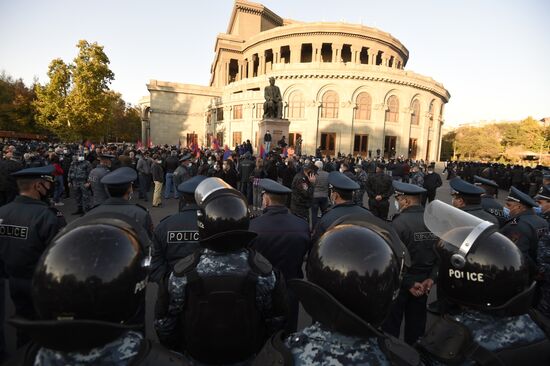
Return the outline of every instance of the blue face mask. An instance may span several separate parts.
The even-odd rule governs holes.
[[[503,210],[504,216],[506,219],[510,219],[510,212],[509,208],[505,207],[503,207]]]
[[[542,209],[539,205],[539,207],[534,207],[533,209],[535,213],[537,216],[541,216],[542,218]]]

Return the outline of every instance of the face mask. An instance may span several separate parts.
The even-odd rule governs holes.
[[[341,168],[338,170],[342,173],[345,171],[343,170],[345,169]]]
[[[394,204],[396,211],[399,211],[400,210],[400,206],[398,201],[396,200],[395,199]]]
[[[128,198],[129,201],[132,200],[133,196],[133,191],[129,193]]]
[[[508,219],[510,218],[510,209],[506,207],[503,208],[503,213],[505,218]]]
[[[63,150],[63,153],[66,154],[68,153],[68,150],[64,149],[66,150]]]
[[[433,171],[429,171],[426,173],[431,174],[433,173]]]
[[[214,166],[214,170],[217,170],[215,171],[219,170],[219,166],[215,165],[217,166]]]
[[[53,196],[54,187],[54,183],[50,183],[50,187],[48,190],[46,187],[46,183],[41,183],[43,189],[39,191],[40,196],[40,200],[48,204],[50,203],[50,200]],[[43,193],[44,191],[44,195]]]
[[[78,161],[84,161],[84,157],[83,156],[79,156],[78,159]]]
[[[356,168],[355,171],[357,173],[361,172],[360,171],[360,169]]]
[[[541,216],[542,218],[542,208],[540,207],[535,207],[533,208],[535,213],[537,216]]]
[[[209,165],[213,165],[213,161],[211,160],[209,160],[208,163]]]
[[[188,163],[187,165],[188,167],[192,167],[193,164],[192,163]]]

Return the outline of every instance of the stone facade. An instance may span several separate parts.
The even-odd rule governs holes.
[[[283,116],[291,121],[287,140],[291,146],[299,134],[303,139],[302,152],[313,155],[316,146],[321,146],[324,153],[333,155],[338,152],[375,156],[378,149],[387,156],[400,155],[437,161],[439,155],[444,104],[448,102],[450,95],[443,85],[429,78],[404,69],[409,56],[409,50],[390,34],[366,26],[343,23],[304,23],[283,19],[262,5],[238,0],[233,9],[227,33],[218,35],[209,87],[152,81],[147,85],[150,92],[150,136],[154,143],[177,143],[177,136],[183,141],[195,132],[198,143],[209,146],[213,138],[232,147],[237,143],[250,139],[256,147],[263,136],[259,136],[259,123],[263,115],[263,88],[269,84],[268,78],[274,76],[283,96],[284,111]]]

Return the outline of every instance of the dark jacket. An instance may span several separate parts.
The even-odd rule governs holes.
[[[26,196],[17,196],[14,201],[0,208],[0,257],[4,260],[6,273],[10,277],[25,279],[31,279],[37,262],[49,243],[61,228],[59,220],[46,203]]]
[[[437,276],[437,257],[433,246],[440,240],[425,226],[423,217],[424,209],[422,206],[412,206],[393,216],[391,225],[407,248],[411,257],[411,266],[407,269],[402,282],[402,288],[405,290],[412,288],[415,282],[421,282],[429,278],[435,281]]]
[[[435,172],[432,172],[434,173],[424,175],[424,179],[423,188],[424,188],[429,191],[434,190],[438,189],[437,188],[442,186],[442,182],[441,178],[439,174]]]
[[[309,208],[311,207],[313,199],[314,187],[309,181],[309,179],[305,176],[303,172],[299,172],[293,179],[291,187],[292,191],[291,200],[291,212],[299,216],[307,219],[309,216]]]
[[[287,281],[294,278],[303,278],[302,267],[304,256],[311,246],[309,227],[308,223],[304,220],[294,215],[284,206],[272,206],[265,209],[260,217],[255,218],[251,221],[249,230],[258,234],[251,244],[253,248],[269,260],[270,263],[281,271]]]
[[[164,183],[164,174],[162,166],[159,163],[155,162],[154,161],[151,168],[153,181]]]

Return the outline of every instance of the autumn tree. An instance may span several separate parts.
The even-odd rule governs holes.
[[[22,132],[31,132],[36,133],[43,132],[35,125],[35,110],[31,102],[36,98],[33,88],[28,88],[21,79],[14,79],[3,71],[0,75],[0,130],[6,130]]]
[[[45,85],[36,87],[37,99],[35,103],[38,123],[47,128],[63,139],[70,140],[78,140],[86,138],[98,141],[104,139],[109,123],[112,119],[112,96],[108,87],[114,78],[114,74],[109,68],[110,61],[100,45],[82,40],[77,44],[78,54],[71,64],[65,64],[61,59],[56,59],[51,62],[48,72],[49,82]]]

